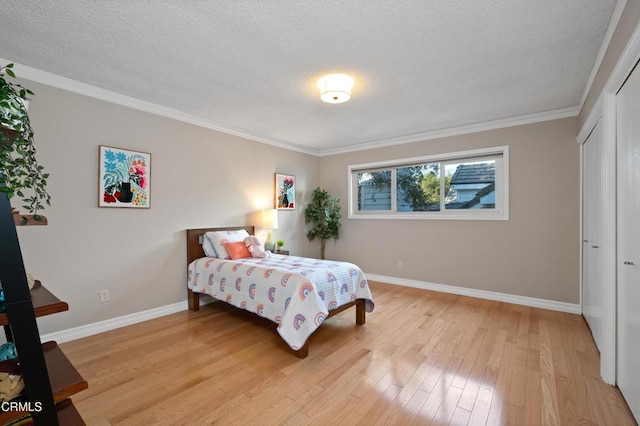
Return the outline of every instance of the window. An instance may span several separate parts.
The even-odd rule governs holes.
[[[349,218],[376,219],[455,219],[508,220],[508,146],[483,149],[390,161],[349,166]]]
[[[391,206],[391,170],[384,170],[380,171],[370,171],[357,174],[358,186],[358,209],[363,211],[378,210],[390,210]]]

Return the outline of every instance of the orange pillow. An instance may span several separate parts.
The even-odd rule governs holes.
[[[250,258],[251,254],[243,241],[237,242],[229,242],[223,243],[228,252],[230,256],[233,260],[244,258]]]

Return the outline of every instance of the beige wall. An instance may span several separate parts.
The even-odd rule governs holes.
[[[321,186],[341,199],[344,217],[340,240],[327,243],[327,257],[355,262],[368,273],[572,303],[579,303],[579,148],[576,142],[577,119],[564,119],[372,150],[325,157],[320,160]],[[347,219],[347,169],[349,165],[487,147],[510,145],[510,220],[504,221],[394,220]],[[397,260],[403,260],[404,269],[397,269]]]
[[[41,332],[47,333],[171,304],[186,300],[185,228],[249,224],[249,214],[260,208],[273,205],[274,172],[296,174],[298,203],[308,202],[310,192],[318,183],[319,159],[315,157],[251,141],[34,83],[26,80],[25,85],[36,93],[29,110],[34,128],[38,159],[51,175],[48,190],[52,197],[52,206],[44,210],[50,224],[45,227],[25,227],[18,229],[26,269],[71,306],[69,312],[39,319]],[[97,208],[98,166],[98,148],[100,144],[150,152],[152,156],[151,210]],[[293,252],[311,256],[316,250],[298,230],[305,226],[301,210],[279,212],[280,228],[273,232],[275,238],[282,238]],[[109,288],[111,302],[99,303],[99,292]]]
[[[273,237],[285,239],[290,250],[304,256],[318,256],[319,244],[306,241],[303,210],[312,189],[319,184],[342,199],[344,217],[341,240],[328,243],[328,257],[356,262],[368,273],[574,303],[578,303],[578,239],[579,175],[576,119],[567,119],[321,158],[285,150],[75,94],[25,80],[36,94],[30,106],[39,160],[50,174],[49,190],[54,204],[44,212],[50,221],[48,227],[25,227],[18,230],[27,269],[70,305],[69,312],[39,319],[41,332],[46,333],[105,320],[185,300],[185,228],[249,224],[251,213],[273,202],[273,172],[293,174],[297,177],[298,210],[279,212],[280,226]],[[347,165],[493,146],[510,145],[510,221],[349,220],[346,216]],[[102,144],[152,153],[152,199],[150,210],[97,208],[98,145]],[[100,304],[98,293],[105,288],[111,292],[111,302]],[[405,263],[401,270],[395,266],[399,259]]]
[[[591,88],[579,117],[580,127],[586,120],[589,113],[597,100],[631,36],[640,22],[640,0],[627,0],[625,7],[598,72]]]

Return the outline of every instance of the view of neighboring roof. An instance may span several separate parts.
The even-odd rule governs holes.
[[[464,203],[459,207],[464,209],[471,208],[481,202],[483,197],[490,194],[495,191],[495,182],[487,186],[476,194],[476,196],[471,200]],[[483,208],[495,208],[495,203],[484,204]]]
[[[495,182],[495,163],[479,163],[475,164],[460,164],[457,168],[451,180],[451,185],[462,184],[485,183],[491,183]]]

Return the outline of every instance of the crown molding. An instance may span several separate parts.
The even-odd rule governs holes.
[[[392,146],[454,136],[504,128],[576,116],[580,113],[578,106],[566,108],[503,119],[489,121],[431,131],[375,141],[367,142],[342,148],[329,149],[320,151],[318,156],[326,156]]]
[[[601,94],[596,101],[585,121],[582,126],[579,133],[576,138],[577,143],[580,145],[584,144],[584,143],[592,132],[601,118],[603,114],[603,95]]]
[[[579,110],[582,110],[593,84],[609,46],[615,31],[620,20],[625,7],[627,3],[627,0],[618,0],[612,16],[606,33],[593,66],[588,80],[579,104]]]
[[[625,48],[611,74],[603,90],[605,92],[612,94],[617,93],[633,70],[640,58],[640,23],[638,23],[629,39]]]
[[[576,116],[580,113],[578,106],[497,120],[483,122],[385,139],[371,141],[345,147],[322,150],[303,147],[288,142],[276,140],[224,125],[218,122],[162,106],[126,95],[94,86],[14,62],[0,57],[0,63],[15,63],[14,70],[21,78],[89,97],[172,119],[280,148],[320,157],[404,144],[509,127]]]
[[[0,58],[0,63],[15,63],[13,70],[19,78],[28,80],[89,97],[119,105],[202,127],[277,147],[310,155],[317,156],[320,151],[301,147],[282,141],[278,141],[224,125],[218,122],[162,106],[126,95],[74,80],[24,65],[15,62],[4,58]]]

